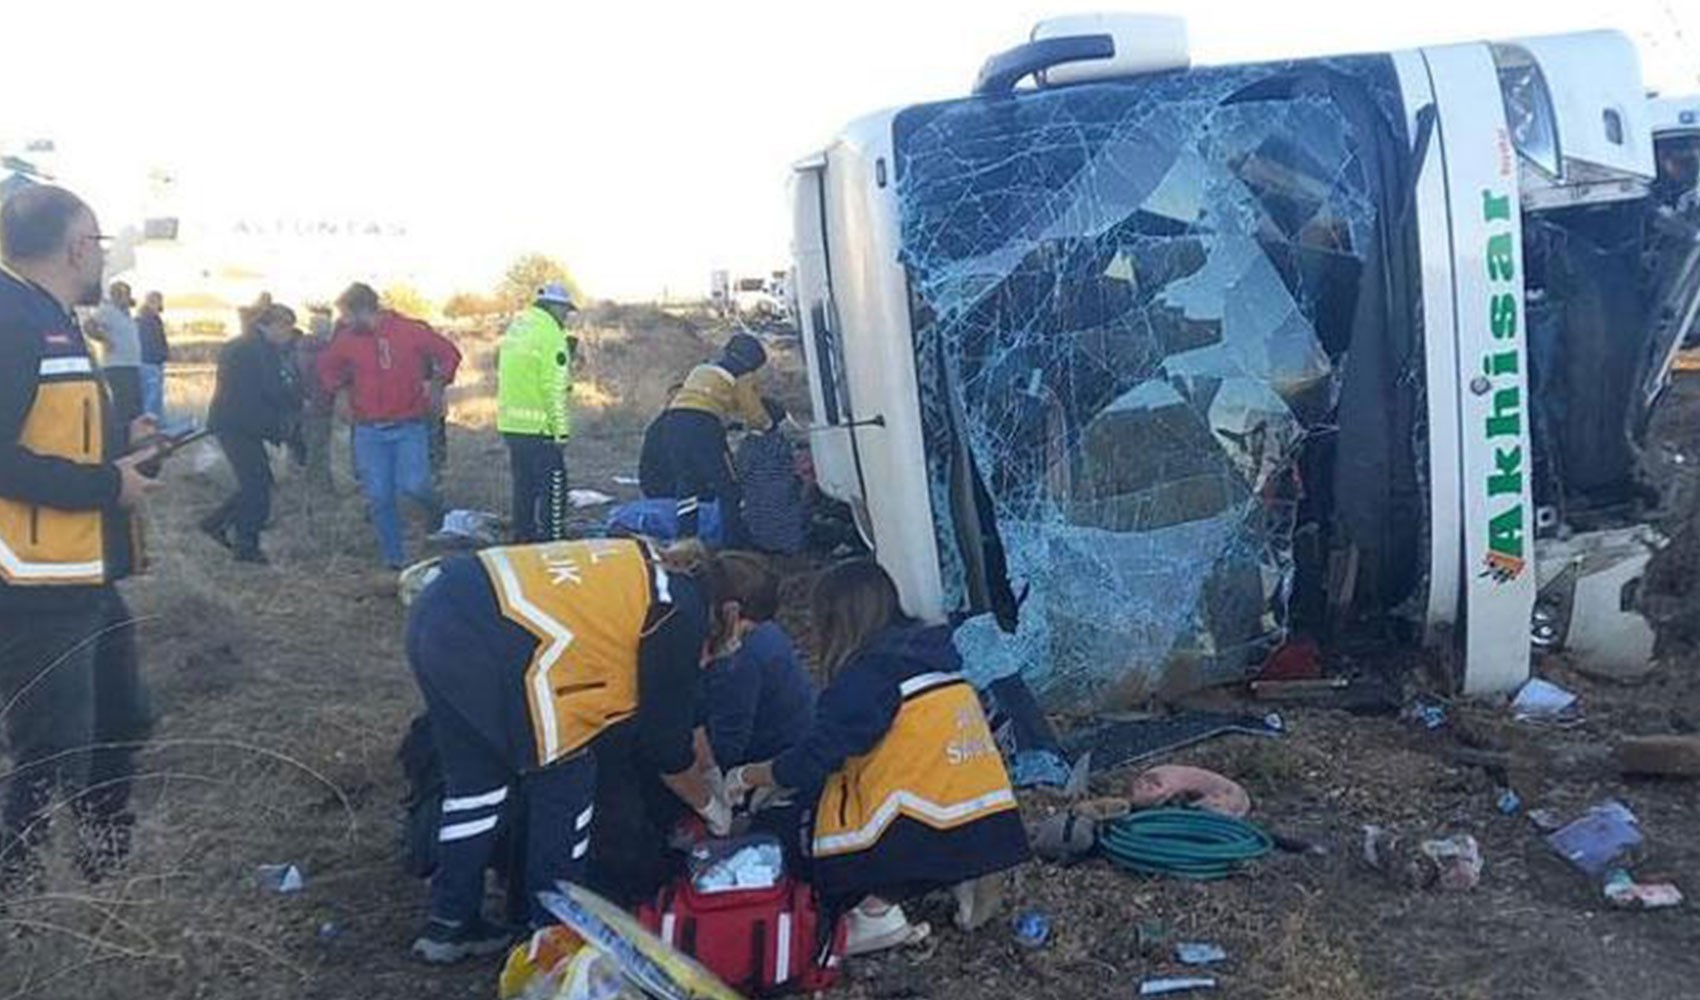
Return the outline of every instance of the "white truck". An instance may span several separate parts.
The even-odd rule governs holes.
[[[1532,643],[1627,668],[1651,655],[1652,629],[1636,610],[1636,586],[1656,539],[1640,441],[1676,349],[1700,308],[1700,211],[1678,164],[1700,101],[1648,103],[1632,43],[1613,31],[1246,65],[1192,67],[1179,19],[1099,14],[1041,22],[1029,42],[990,59],[969,97],[878,112],[855,122],[793,174],[795,292],[816,417],[815,463],[824,492],[847,502],[913,616],[966,619],[957,636],[970,671],[995,676],[1019,669],[1053,706],[1106,706],[1250,675],[1283,644],[1304,637],[1336,651],[1424,645],[1446,649],[1463,692],[1506,692],[1529,675]],[[1655,112],[1674,146],[1656,146]]]

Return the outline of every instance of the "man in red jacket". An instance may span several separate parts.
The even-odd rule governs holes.
[[[378,295],[366,284],[354,283],[336,301],[342,320],[338,333],[317,359],[317,373],[323,389],[331,396],[348,389],[354,426],[353,445],[356,466],[385,563],[395,570],[405,566],[403,528],[397,504],[398,495],[409,497],[434,519],[439,509],[432,485],[427,422],[431,409],[430,380],[452,383],[462,356],[452,343],[424,323],[381,308]]]

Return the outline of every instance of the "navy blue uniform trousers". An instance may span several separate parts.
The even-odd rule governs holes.
[[[596,785],[596,756],[592,746],[542,769],[516,763],[534,758],[523,694],[516,691],[515,665],[488,641],[488,631],[471,622],[448,588],[426,587],[410,615],[406,644],[408,658],[424,697],[445,780],[444,804],[438,834],[438,864],[430,886],[431,917],[452,922],[466,921],[481,913],[485,869],[490,863],[499,830],[520,797],[525,800],[526,889],[531,920],[537,927],[552,921],[537,901],[537,894],[562,880],[584,883],[587,874]]]

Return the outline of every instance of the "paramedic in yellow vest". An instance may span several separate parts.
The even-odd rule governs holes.
[[[446,963],[502,949],[511,934],[483,918],[484,872],[511,799],[524,798],[527,890],[534,922],[548,921],[534,895],[562,878],[597,888],[624,885],[626,872],[607,870],[644,826],[628,814],[650,810],[651,827],[671,826],[681,801],[724,835],[731,815],[706,739],[695,734],[702,667],[735,648],[748,628],[741,597],[765,587],[772,572],[762,560],[742,554],[711,555],[694,541],[660,553],[638,539],[606,539],[492,548],[438,563],[411,606],[406,653],[425,702],[446,785],[428,923],[412,950],[427,962]],[[666,796],[659,806],[639,794],[639,786]],[[656,832],[655,856],[663,855],[665,832]]]
[[[554,282],[540,289],[533,304],[514,318],[503,333],[499,349],[497,425],[510,453],[512,533],[516,542],[556,540],[564,536],[567,508],[567,474],[563,450],[571,431],[570,401],[573,365],[579,340],[567,330],[567,321],[577,306],[563,285]]]
[[[728,427],[735,424],[759,433],[772,429],[778,418],[764,403],[756,383],[756,373],[766,364],[767,355],[760,341],[746,332],[732,336],[718,361],[694,367],[662,413],[647,427],[640,456],[639,484],[645,497],[679,499],[682,510],[698,502],[719,501],[727,547],[744,547],[740,490],[727,440]]]
[[[33,848],[44,839],[55,785],[65,793],[82,828],[75,860],[86,875],[98,878],[127,854],[133,820],[127,810],[134,753],[149,731],[130,616],[113,584],[131,571],[133,560],[131,515],[154,484],[138,467],[155,456],[151,449],[124,456],[130,437],[151,433],[151,420],[122,427],[71,309],[99,303],[103,264],[102,238],[92,211],[75,195],[57,187],[31,186],[14,193],[0,205],[0,715],[12,768],[0,821],[0,892],[36,867]]]
[[[812,597],[813,621],[827,686],[817,699],[812,727],[800,742],[771,761],[733,769],[726,777],[727,795],[737,802],[746,791],[771,788],[791,791],[814,803],[809,845],[813,881],[832,912],[849,911],[849,951],[856,955],[913,943],[927,936],[927,926],[909,924],[899,902],[932,890],[949,888],[957,892],[957,923],[970,929],[986,922],[1001,890],[1000,873],[1028,859],[1029,851],[1015,795],[976,692],[963,676],[949,626],[920,626],[903,617],[894,584],[877,562],[864,559],[839,564],[823,574]]]

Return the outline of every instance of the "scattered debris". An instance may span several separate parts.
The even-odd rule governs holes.
[[[1073,863],[1088,857],[1097,846],[1097,821],[1070,811],[1063,811],[1048,817],[1036,824],[1028,835],[1034,853],[1043,860],[1055,863]]]
[[[1073,757],[1089,751],[1093,753],[1091,768],[1094,773],[1101,773],[1148,760],[1223,735],[1234,733],[1275,738],[1286,733],[1284,721],[1277,713],[1255,716],[1198,712],[1159,718],[1140,718],[1109,722],[1071,733],[1064,741],[1064,748]]]
[[[1213,977],[1165,977],[1143,980],[1139,987],[1138,996],[1154,996],[1193,991],[1215,989],[1218,985],[1218,980]]]
[[[1210,965],[1227,960],[1227,951],[1213,942],[1179,942],[1175,949],[1176,960],[1184,965],[1195,966]]]
[[[1603,887],[1604,896],[1615,905],[1624,908],[1652,909],[1675,907],[1683,902],[1683,895],[1675,885],[1670,883],[1637,883],[1625,869],[1613,869],[1608,875]]]
[[[1584,815],[1546,836],[1547,843],[1584,873],[1597,877],[1603,874],[1621,855],[1644,842],[1637,818],[1624,804],[1615,800],[1609,800],[1590,808]]]
[[[1484,863],[1479,844],[1471,834],[1459,833],[1444,838],[1424,840],[1414,851],[1396,831],[1377,825],[1364,825],[1363,859],[1368,866],[1411,888],[1421,889],[1436,887],[1446,891],[1468,891],[1478,884]]]
[[[1521,810],[1522,802],[1516,791],[1508,786],[1500,789],[1496,802],[1497,809],[1503,814],[1509,816],[1514,816]]]
[[[1010,780],[1016,789],[1027,790],[1043,787],[1062,789],[1069,785],[1073,772],[1068,762],[1059,754],[1049,749],[1025,749],[1017,752],[1010,761]]]
[[[616,498],[596,490],[584,489],[572,489],[568,491],[568,500],[575,509],[585,509],[608,505],[614,502]]]
[[[1550,808],[1538,808],[1528,812],[1527,817],[1532,825],[1539,831],[1543,833],[1550,833],[1558,829],[1564,824],[1564,820],[1557,810]]]
[[[1437,730],[1444,727],[1449,721],[1446,705],[1419,697],[1400,716],[1408,721],[1417,723],[1429,730]]]
[[[1532,722],[1564,726],[1579,724],[1582,720],[1578,696],[1552,683],[1539,678],[1531,678],[1519,691],[1511,703],[1514,718],[1522,722]]]
[[[1047,944],[1051,934],[1051,923],[1049,917],[1041,911],[1028,910],[1022,912],[1014,919],[1012,928],[1016,942],[1025,948],[1038,949]]]
[[[612,482],[619,486],[635,487],[640,485],[640,481],[637,477],[622,475],[616,475],[612,477]]]
[[[1373,869],[1387,873],[1391,870],[1395,854],[1400,846],[1400,839],[1394,831],[1376,824],[1364,824],[1363,829],[1363,841],[1362,856],[1365,863]]]
[[[435,544],[458,548],[472,548],[496,545],[502,542],[506,527],[505,521],[499,516],[490,512],[466,509],[454,509],[445,513],[439,530],[430,535],[429,541]]]
[[[1249,796],[1241,785],[1215,772],[1200,768],[1180,765],[1162,765],[1147,770],[1135,776],[1130,783],[1130,798],[1134,806],[1145,808],[1170,805],[1194,806],[1218,814],[1240,818],[1250,813],[1251,804]]]
[[[305,888],[305,875],[296,864],[268,864],[258,866],[257,873],[259,883],[262,888],[278,893],[289,894],[300,892]]]
[[[1155,919],[1146,919],[1138,922],[1136,926],[1136,941],[1141,952],[1152,958],[1160,958],[1166,955],[1168,942],[1172,935],[1172,931],[1163,921]]]
[[[1671,777],[1700,777],[1700,735],[1657,735],[1624,739],[1616,748],[1617,761],[1622,772],[1631,775],[1649,775]]]
[[[1319,856],[1327,856],[1332,853],[1329,845],[1315,835],[1303,836],[1272,829],[1268,832],[1276,847],[1283,852]]]
[[[1443,839],[1423,841],[1420,849],[1423,856],[1434,865],[1436,873],[1435,882],[1441,890],[1456,892],[1467,891],[1476,887],[1479,883],[1483,866],[1483,860],[1479,844],[1471,834],[1459,833]]]

